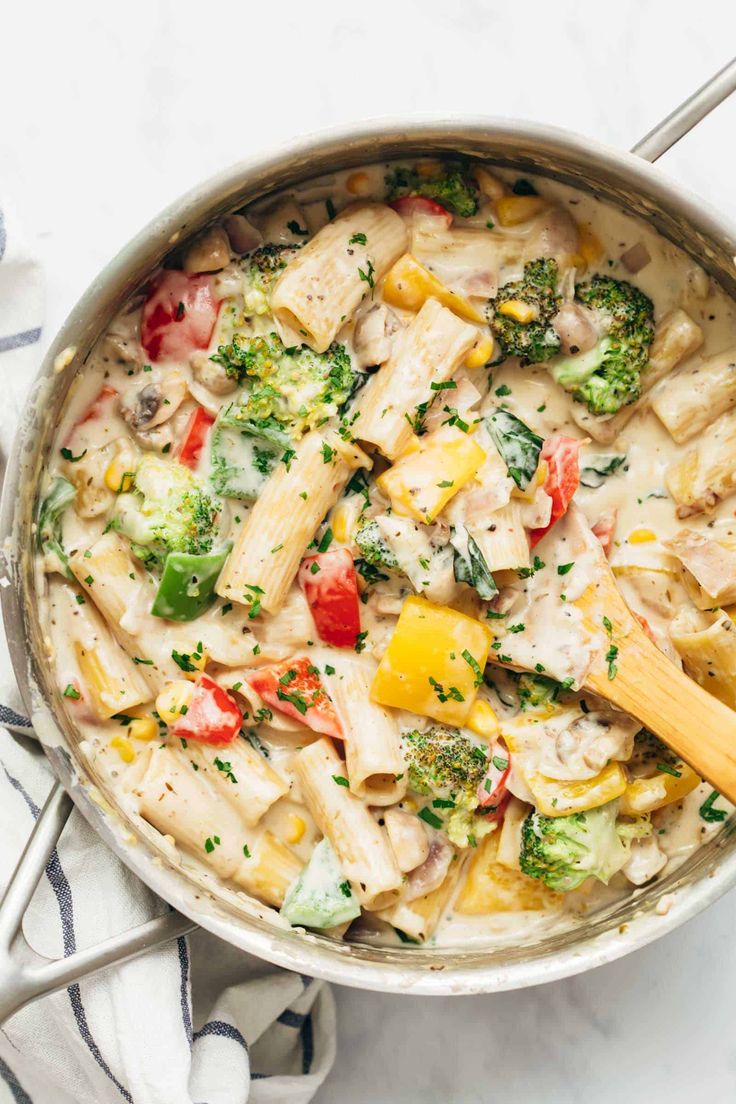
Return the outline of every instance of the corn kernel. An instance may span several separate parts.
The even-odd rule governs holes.
[[[483,700],[476,700],[472,706],[465,723],[466,727],[478,735],[490,741],[498,734],[500,728],[497,716],[489,703]]]
[[[182,714],[182,709],[186,709],[190,703],[194,693],[193,685],[182,678],[169,683],[156,699],[156,710],[163,721],[167,724],[173,724]]]
[[[348,528],[349,521],[347,508],[342,505],[334,509],[331,519],[331,526],[334,539],[340,543],[347,543],[351,535]]]
[[[110,747],[115,749],[118,753],[122,761],[126,763],[132,763],[136,757],[136,753],[130,741],[125,736],[114,736],[110,742]]]
[[[112,491],[116,493],[127,493],[132,488],[134,479],[134,473],[125,469],[120,460],[116,458],[111,461],[106,470],[104,477],[105,485]]]
[[[196,669],[182,673],[182,678],[189,681],[195,681],[201,671],[203,672],[209,659],[209,657],[205,650],[201,654],[197,652],[188,655],[189,663]]]
[[[547,201],[539,196],[525,196],[510,195],[500,197],[496,202],[496,210],[499,223],[505,227],[518,225],[531,219],[542,212],[547,206]]]
[[[442,172],[442,164],[436,160],[419,161],[416,166],[416,172],[419,177],[425,178],[440,175]]]
[[[345,184],[346,189],[351,195],[364,196],[370,194],[371,190],[371,183],[369,175],[363,171],[358,171],[350,174],[347,178]]]
[[[289,829],[286,834],[284,842],[288,844],[297,844],[302,838],[306,829],[306,824],[303,818],[293,813],[288,814]]]
[[[465,362],[465,366],[471,369],[483,367],[492,357],[494,349],[494,343],[492,338],[488,335],[482,335],[479,340],[466,356]]]
[[[150,716],[134,718],[128,726],[128,734],[131,738],[143,741],[150,741],[156,739],[159,734],[159,728],[154,718]]]
[[[628,537],[628,543],[633,544],[641,544],[655,541],[657,539],[655,534],[651,529],[641,528],[631,532]]]
[[[532,321],[537,317],[538,313],[537,309],[533,305],[518,299],[511,299],[501,304],[498,308],[498,313],[511,318],[520,323],[525,324]]]
[[[402,802],[402,806],[403,810],[407,812],[412,813],[416,812],[418,808],[418,804],[413,798],[405,797]]]

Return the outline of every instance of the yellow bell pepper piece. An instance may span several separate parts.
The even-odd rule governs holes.
[[[480,190],[486,198],[496,201],[500,198],[505,195],[507,190],[505,184],[498,178],[482,167],[475,167],[473,175]]]
[[[411,254],[407,253],[397,260],[385,277],[383,287],[383,298],[389,304],[418,313],[428,298],[435,298],[443,305],[461,317],[476,323],[482,323],[486,321],[482,314],[464,297],[450,290]]]
[[[450,725],[464,725],[472,706],[487,660],[491,642],[491,631],[478,621],[451,608],[434,605],[423,598],[411,596],[404,603],[396,627],[375,675],[371,691],[372,698],[380,704],[406,709]]]
[[[468,434],[454,426],[447,426],[420,439],[418,445],[405,452],[377,480],[378,488],[391,500],[393,508],[399,514],[411,516],[423,523],[430,525],[459,490],[476,475],[486,458],[486,452]]]
[[[467,875],[456,901],[455,910],[462,915],[476,915],[503,912],[528,911],[539,911],[559,904],[563,899],[562,895],[549,889],[542,883],[498,862],[499,832],[494,832],[483,839],[473,854],[467,869]]]
[[[496,714],[490,704],[484,700],[476,700],[470,709],[465,726],[478,735],[490,742],[499,734],[500,726]]]
[[[620,811],[623,815],[635,816],[651,812],[682,799],[700,784],[700,778],[690,767],[683,763],[678,763],[674,769],[679,772],[679,776],[662,772],[651,778],[636,778],[628,784],[621,798]]]
[[[544,210],[548,205],[547,201],[539,196],[527,196],[507,195],[499,198],[496,202],[496,211],[499,223],[504,227],[515,226],[533,218]]]
[[[494,349],[494,343],[490,335],[483,335],[477,343],[466,356],[465,363],[466,367],[472,369],[483,367],[491,359]]]
[[[591,779],[569,781],[553,779],[540,775],[529,775],[527,781],[539,812],[551,817],[561,816],[596,808],[620,796],[626,791],[627,785],[626,776],[620,762],[611,762],[597,775]]]

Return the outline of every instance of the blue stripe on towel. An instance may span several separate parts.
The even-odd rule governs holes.
[[[247,1054],[249,1049],[247,1042],[241,1032],[234,1026],[224,1021],[218,1020],[213,1020],[206,1023],[197,1031],[193,1034],[193,1041],[196,1042],[203,1037],[212,1036],[227,1038],[235,1041],[244,1048]]]
[[[32,731],[34,730],[30,719],[18,713],[6,705],[0,704],[0,726]]]
[[[301,1029],[307,1014],[295,1012],[288,1008],[277,1017],[277,1022],[285,1026]]]
[[[180,989],[180,1000],[183,1022],[187,1040],[191,1049],[193,1039],[189,989],[189,959],[186,938],[182,936],[177,939],[177,948],[181,974]]]
[[[2,260],[7,244],[7,234],[5,226],[5,221],[3,212],[0,208],[0,261]]]
[[[39,326],[33,329],[3,337],[0,337],[0,353],[27,346],[34,344],[40,339],[42,330]]]
[[[312,1017],[311,1013],[306,1015],[300,1031],[303,1051],[302,1060],[302,1070],[305,1075],[310,1073],[314,1056],[314,1045]]]
[[[0,1057],[0,1077],[2,1077],[8,1086],[13,1097],[15,1104],[33,1104],[32,1099],[26,1091],[22,1087],[16,1076],[7,1064]],[[0,239],[0,246],[3,244]]]
[[[76,938],[74,928],[73,900],[70,886],[59,860],[58,853],[54,849],[46,868],[46,874],[58,903],[62,928],[64,958],[76,952]],[[67,989],[73,1013],[81,1036],[99,1066],[129,1104],[133,1104],[133,1099],[130,1093],[117,1079],[105,1060],[90,1030],[81,997],[80,985],[75,983]],[[9,782],[24,799],[35,820],[40,815],[40,810],[18,779],[13,778],[3,763],[3,770]]]

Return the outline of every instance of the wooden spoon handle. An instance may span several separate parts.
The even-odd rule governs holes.
[[[736,713],[711,695],[677,668],[648,638],[637,625],[633,625],[621,645],[615,661],[617,670],[614,678],[609,680],[607,664],[602,661],[596,664],[586,679],[587,687],[636,718],[728,799],[736,804]]]

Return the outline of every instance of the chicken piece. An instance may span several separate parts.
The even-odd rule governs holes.
[[[677,557],[684,569],[683,582],[694,603],[701,609],[707,609],[736,602],[736,549],[728,548],[696,531],[684,528],[673,538],[662,543]]]
[[[391,355],[393,344],[392,338],[401,327],[395,314],[384,304],[374,306],[360,317],[355,326],[353,345],[359,367],[372,367],[385,363]]]

